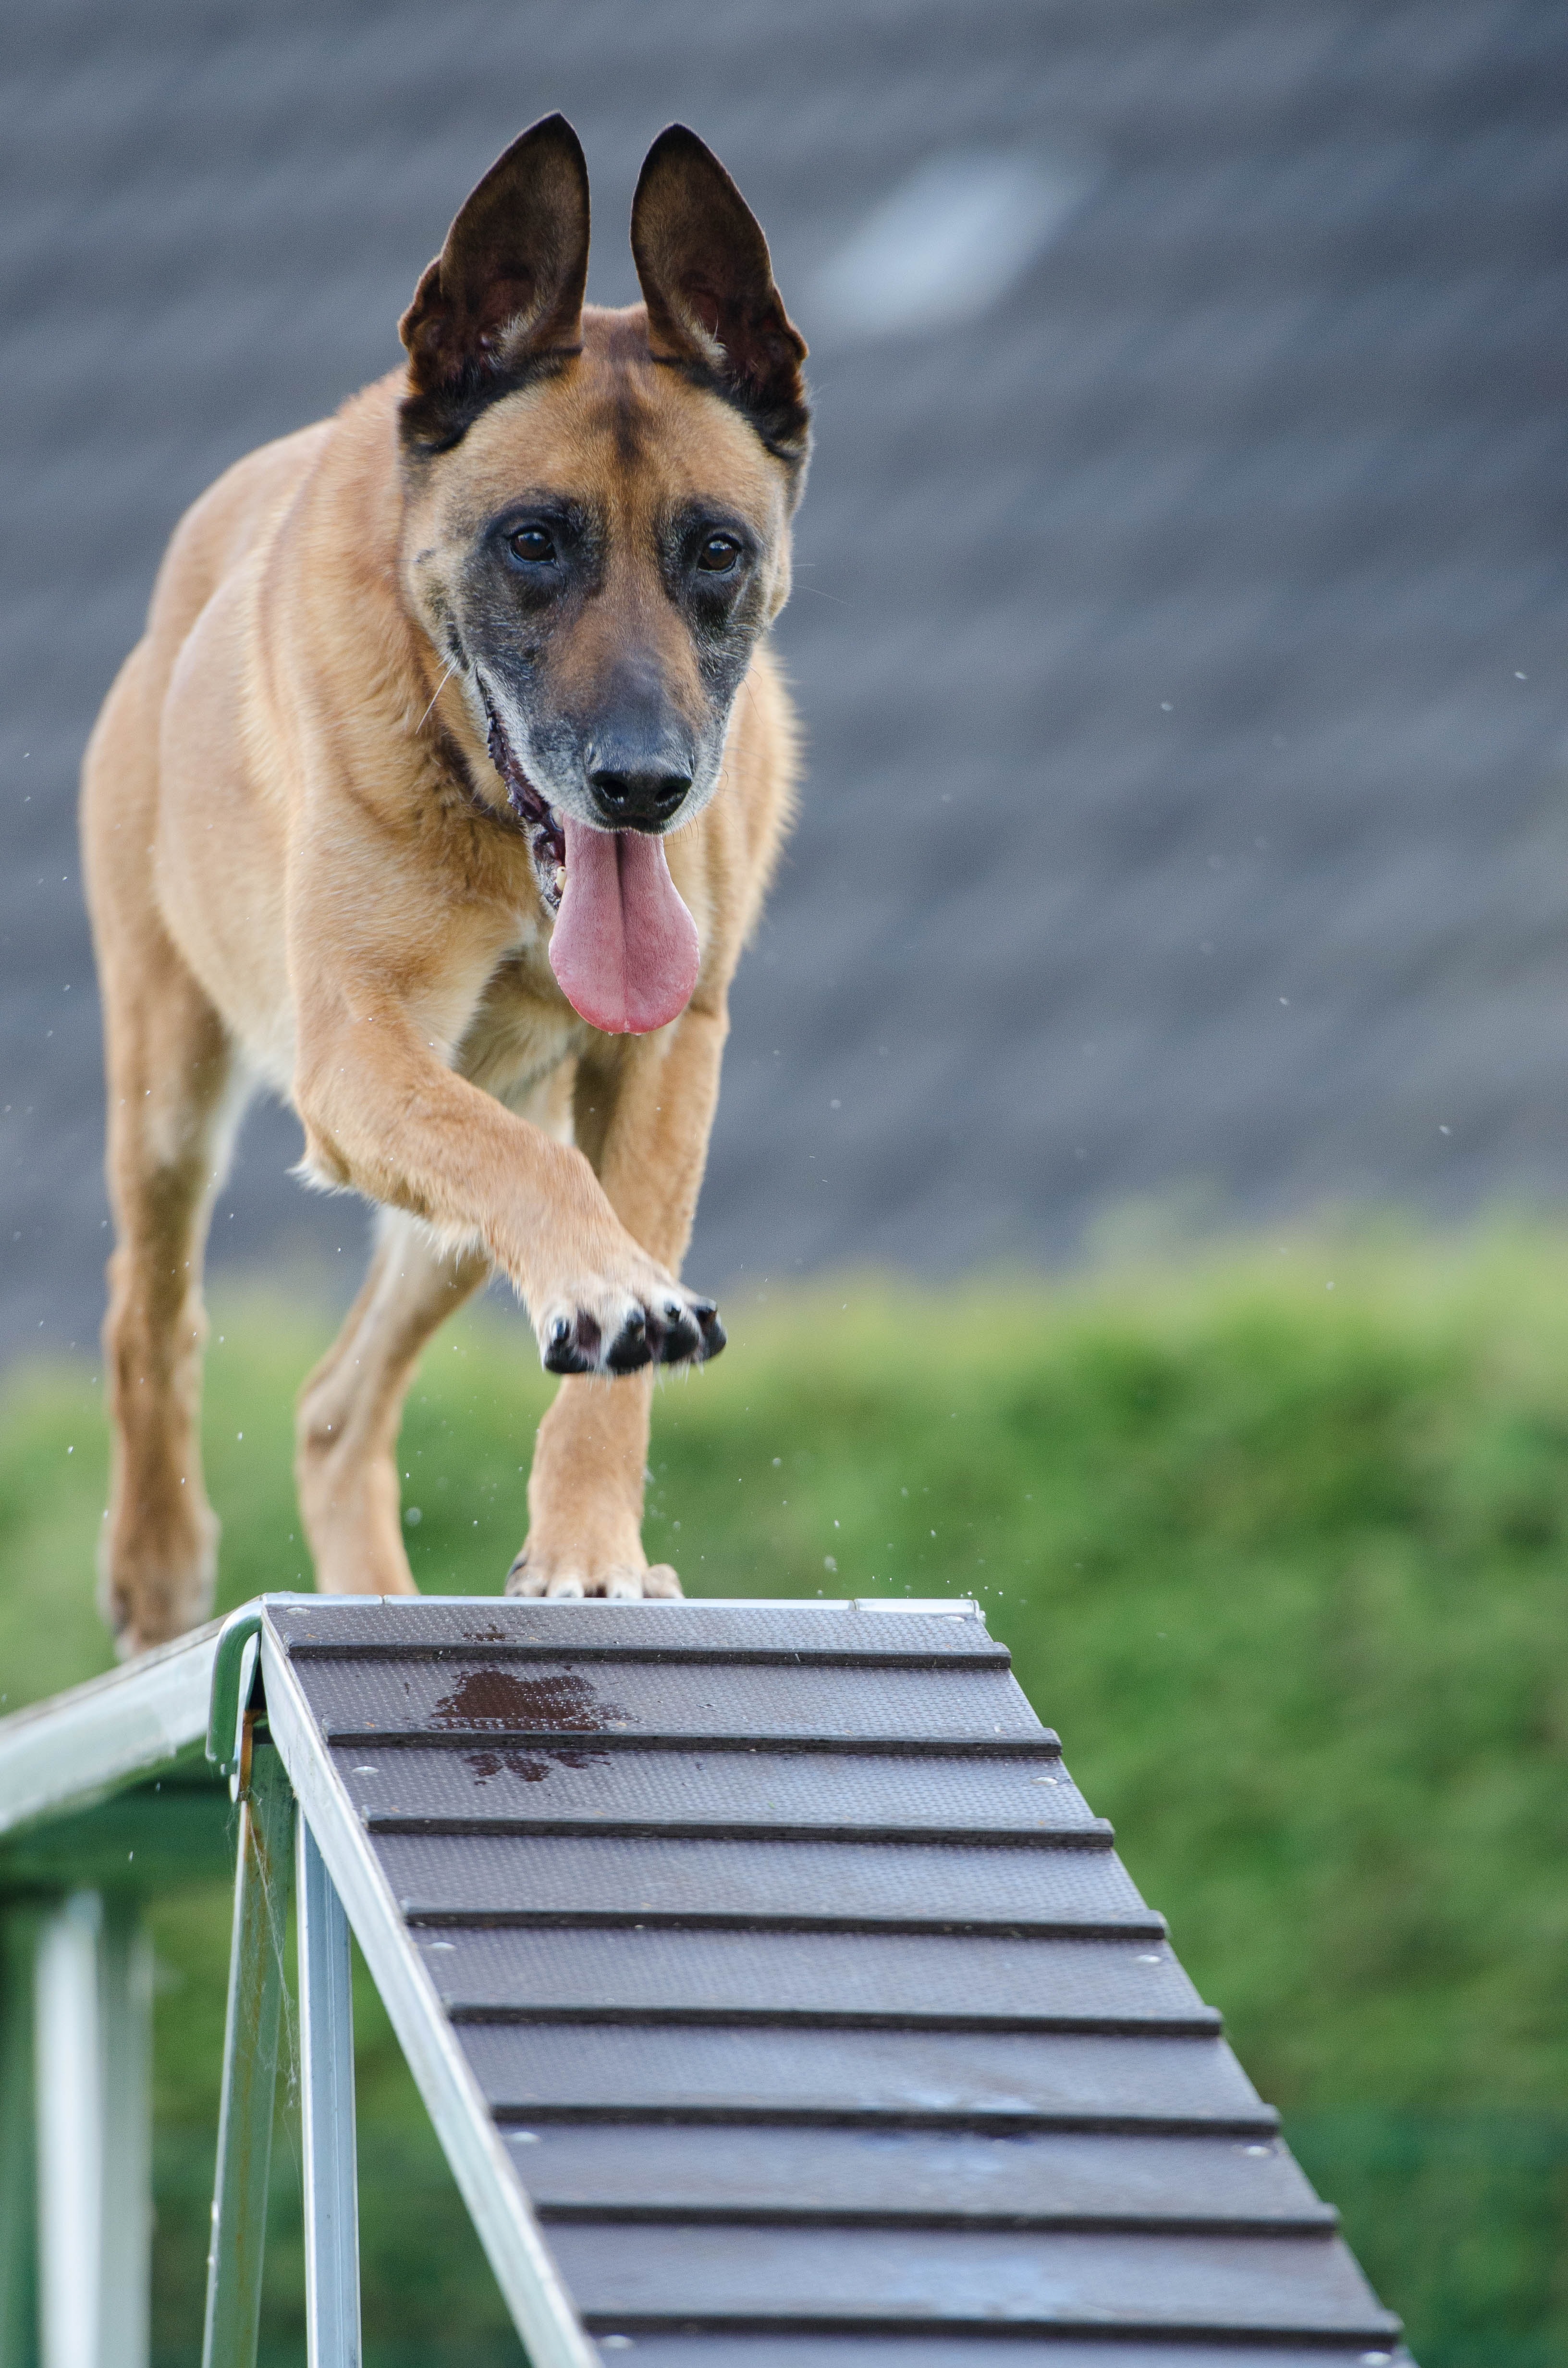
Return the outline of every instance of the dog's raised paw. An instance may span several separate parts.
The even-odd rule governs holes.
[[[678,1285],[668,1285],[603,1317],[587,1305],[556,1306],[540,1326],[541,1361],[546,1371],[562,1375],[597,1373],[623,1375],[654,1363],[669,1366],[706,1363],[726,1346],[726,1334],[714,1302],[689,1292]]]

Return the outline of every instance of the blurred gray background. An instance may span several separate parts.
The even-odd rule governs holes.
[[[104,1247],[97,1008],[74,843],[74,772],[95,708],[138,627],[161,546],[185,504],[249,446],[321,414],[396,359],[395,319],[463,194],[517,128],[558,106],[579,126],[595,178],[595,296],[631,299],[626,222],[636,167],[657,128],[679,116],[719,149],[767,225],[785,295],[812,344],[820,438],[782,643],[810,733],[805,811],[761,938],[740,975],[727,1082],[690,1272],[705,1285],[869,1259],[926,1269],[1073,1257],[1108,1212],[1150,1197],[1221,1224],[1369,1201],[1456,1215],[1494,1199],[1560,1202],[1568,1185],[1568,13],[1558,0],[574,0],[574,6],[187,0],[44,2],[8,24],[4,69],[0,795],[4,800],[0,1344],[62,1346],[93,1337]],[[365,1219],[293,1185],[294,1122],[272,1107],[254,1113],[214,1232],[218,1263],[358,1273]]]

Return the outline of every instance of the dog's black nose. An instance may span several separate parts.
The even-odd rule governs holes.
[[[687,772],[660,768],[628,769],[602,767],[590,771],[589,780],[606,819],[613,826],[647,827],[665,822],[676,812],[692,787],[692,777]]]

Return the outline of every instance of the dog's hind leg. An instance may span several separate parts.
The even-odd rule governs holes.
[[[360,1292],[334,1346],[303,1384],[298,1400],[296,1475],[301,1514],[315,1564],[317,1586],[326,1592],[412,1593],[415,1588],[403,1542],[395,1450],[403,1406],[420,1352],[439,1324],[469,1297],[491,1270],[482,1252],[439,1252],[420,1223],[395,1211],[382,1210],[373,1259]]]
[[[110,1502],[99,1541],[100,1606],[125,1654],[178,1636],[210,1609],[218,1530],[204,1491],[199,1434],[203,1319],[200,1273],[208,1223],[244,1106],[244,1077],[222,1022],[170,940],[158,910],[152,871],[156,738],[149,652],[143,643],[122,670],[90,743],[84,775],[84,860],[104,1011],[108,1105],[107,1178],[116,1229],[103,1344],[113,1439]]]
[[[215,1577],[218,1526],[205,1496],[199,1444],[201,1357],[206,1327],[201,1290],[203,1249],[213,1197],[223,1177],[243,1103],[233,1056],[220,1020],[165,941],[133,985],[106,966],[106,1029],[109,1086],[108,1178],[118,1239],[109,1265],[109,1298],[104,1341],[113,1447],[111,1491],[100,1549],[100,1607],[127,1654],[177,1636],[209,1613]]]

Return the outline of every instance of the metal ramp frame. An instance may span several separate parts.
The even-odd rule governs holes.
[[[238,1861],[204,2368],[251,2368],[255,2353],[289,1888],[296,1891],[311,2368],[358,2368],[359,2339],[348,1930],[353,1928],[534,2368],[590,2368],[612,2351],[655,2368],[1341,2368],[1409,2357],[1186,1975],[971,1602],[696,1602],[641,1604],[286,1595],[0,1725],[0,1899],[6,1907],[6,2108],[0,2132],[0,2368],[145,2368],[149,2214],[148,1981],[134,1894],[221,1861]],[[31,2309],[29,2185],[37,2189],[39,2308]]]

